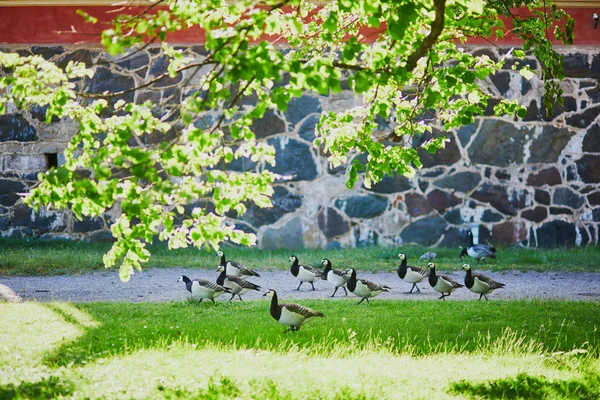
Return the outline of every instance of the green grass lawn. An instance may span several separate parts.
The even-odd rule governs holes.
[[[308,322],[299,332],[283,334],[284,328],[269,316],[267,300],[197,305],[190,302],[177,302],[156,304],[100,303],[79,304],[47,303],[0,304],[0,398],[52,398],[56,397],[95,398],[293,399],[468,398],[566,398],[591,399],[600,397],[600,304],[591,302],[526,301],[460,302],[379,301],[359,306],[348,300],[314,300],[301,302],[322,312],[327,316]]]
[[[353,267],[359,270],[368,271],[396,269],[398,263],[397,254],[402,251],[407,254],[409,263],[426,264],[417,260],[424,252],[434,250],[438,255],[437,261],[439,270],[459,270],[462,264],[459,258],[460,250],[456,248],[427,248],[419,246],[403,246],[401,247],[375,247],[335,250],[314,249],[294,250],[277,250],[265,251],[254,248],[223,247],[227,257],[239,261],[250,267],[262,270],[285,269],[289,268],[289,256],[293,254],[298,256],[301,263],[319,265],[322,258],[326,257],[331,259],[334,266]],[[76,274],[94,270],[103,269],[102,256],[110,248],[109,244],[35,240],[29,241],[0,239],[0,275],[43,275]],[[509,248],[499,248],[498,259],[485,261],[478,269],[506,270],[600,271],[600,247],[595,246],[588,247],[551,249]],[[215,268],[220,261],[213,251],[193,249],[181,249],[169,251],[165,246],[151,246],[153,256],[146,267],[174,267]]]

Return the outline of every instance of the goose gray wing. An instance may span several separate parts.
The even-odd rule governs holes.
[[[285,304],[282,304],[281,306],[294,313],[301,315],[305,318],[316,317],[314,316],[324,317],[324,314],[318,311],[313,310],[307,307],[294,303],[289,303]]]
[[[418,273],[423,276],[426,277],[430,276],[429,275],[429,273],[426,269],[416,266],[407,266],[407,269],[411,269],[414,272]]]
[[[340,277],[345,279],[349,279],[351,275],[345,271],[338,269],[331,269],[332,273]]]
[[[472,276],[489,285],[491,289],[497,289],[505,287],[505,284],[496,281],[486,276],[479,274],[473,274]]]
[[[486,245],[478,244],[471,247],[471,250],[475,253],[480,257],[484,257],[495,258],[495,255],[496,249]]]
[[[326,276],[323,273],[323,272],[311,266],[302,265],[301,267],[318,277],[320,277],[325,280],[326,280]]]
[[[446,281],[451,284],[453,288],[460,288],[465,286],[457,282],[453,279],[446,275],[438,275],[438,278]]]
[[[194,280],[197,281],[199,285],[204,287],[216,291],[214,292],[223,291],[227,291],[229,290],[222,286],[208,280],[204,279],[198,279]]]
[[[362,284],[367,286],[371,291],[386,291],[386,292],[391,289],[390,287],[385,285],[381,285],[366,279],[358,279]]]
[[[228,275],[227,278],[229,281],[243,288],[251,290],[260,290],[261,286],[255,284],[238,277]]]

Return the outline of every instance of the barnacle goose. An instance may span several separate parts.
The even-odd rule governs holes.
[[[429,277],[428,279],[429,283],[434,290],[442,294],[439,299],[445,300],[445,297],[449,296],[455,290],[464,286],[460,284],[451,278],[447,276],[443,275],[436,275],[435,264],[436,263],[430,262],[426,265],[429,270]]]
[[[464,257],[468,255],[469,256],[477,260],[477,264],[479,264],[480,260],[484,258],[496,258],[496,254],[497,250],[492,247],[487,245],[481,244],[473,245],[473,236],[471,231],[468,231],[469,245],[466,249],[462,249],[460,256],[461,260],[464,260]]]
[[[327,281],[331,283],[336,287],[333,293],[330,297],[334,297],[339,287],[343,287],[346,297],[348,292],[344,286],[350,278],[350,275],[344,271],[337,269],[333,269],[331,261],[328,259],[322,259],[321,265],[325,266],[323,273],[325,276]]]
[[[356,274],[356,270],[352,268],[346,270],[346,273],[350,275],[350,277],[346,285],[350,291],[357,296],[362,298],[358,304],[362,303],[365,299],[369,304],[369,298],[375,297],[382,292],[386,292],[392,289],[389,286],[381,285],[366,279],[357,279]]]
[[[241,278],[229,275],[226,275],[225,268],[224,266],[219,266],[217,270],[220,274],[217,279],[216,283],[230,290],[232,294],[231,298],[228,300],[230,301],[237,295],[240,301],[242,301],[241,295],[245,294],[251,290],[259,291],[261,288],[260,286],[253,283],[245,280]]]
[[[223,251],[218,251],[216,255],[220,257],[220,266],[226,267],[226,274],[232,276],[245,278],[249,276],[253,276],[260,277],[259,273],[247,268],[240,263],[236,261],[226,261],[225,255]]]
[[[296,290],[299,290],[301,286],[304,282],[309,282],[311,285],[313,290],[315,290],[313,283],[317,281],[322,279],[326,279],[325,275],[317,269],[310,266],[300,265],[298,259],[295,255],[291,255],[289,259],[292,264],[290,270],[293,276],[295,276],[300,282],[300,283]]]
[[[412,293],[415,287],[420,294],[420,290],[416,284],[420,282],[428,275],[427,270],[416,266],[407,266],[407,256],[403,253],[399,253],[398,258],[402,261],[397,270],[397,273],[400,278],[405,281],[413,284],[409,293]]]
[[[211,300],[215,304],[214,298],[218,297],[222,294],[229,291],[229,290],[220,285],[216,284],[205,279],[196,279],[192,280],[186,276],[184,274],[178,278],[177,282],[185,282],[187,290],[195,297],[200,299],[199,302],[206,298]]]
[[[270,313],[272,317],[280,323],[289,327],[283,332],[292,331],[296,331],[300,329],[301,325],[309,319],[315,317],[324,317],[324,314],[301,305],[293,303],[285,303],[279,304],[277,294],[275,290],[269,289],[263,296],[271,297]]]
[[[466,270],[465,280],[464,281],[467,288],[473,292],[480,295],[479,300],[483,297],[487,300],[489,300],[487,295],[493,292],[494,290],[505,287],[505,285],[494,280],[490,278],[480,274],[473,274],[471,270],[471,266],[468,264],[463,264],[462,269]]]

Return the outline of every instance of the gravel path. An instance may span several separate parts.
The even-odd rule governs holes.
[[[51,301],[70,301],[79,302],[102,301],[159,302],[165,301],[183,300],[189,297],[183,283],[177,283],[177,278],[182,274],[193,278],[206,278],[214,281],[218,275],[217,271],[208,270],[175,268],[156,268],[135,274],[128,283],[122,283],[119,279],[117,270],[95,272],[87,274],[72,276],[32,277],[0,277],[0,285],[6,285],[26,300]],[[581,273],[563,272],[493,272],[486,271],[485,275],[506,284],[506,288],[498,290],[490,295],[490,299],[558,299],[588,301],[600,301],[600,273],[592,272]],[[264,271],[259,278],[248,279],[266,289],[275,288],[282,299],[326,298],[333,293],[333,287],[327,282],[316,282],[314,292],[310,288],[310,284],[304,283],[300,292],[295,290],[299,282],[287,271]],[[422,294],[406,294],[412,285],[400,280],[395,272],[381,272],[377,273],[360,273],[359,277],[369,279],[392,287],[392,291],[379,295],[380,299],[405,299],[436,300],[439,295],[425,281],[419,285]],[[466,289],[458,289],[447,300],[469,300],[478,299],[477,295]],[[245,295],[245,299],[259,299],[264,292],[252,292]],[[463,282],[464,274],[462,271],[448,274],[459,282]],[[341,287],[335,297],[344,297]],[[230,296],[224,295],[219,300],[227,300]],[[359,299],[350,293],[349,298]]]

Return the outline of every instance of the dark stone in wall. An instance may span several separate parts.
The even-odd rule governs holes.
[[[558,161],[559,156],[573,135],[574,133],[565,128],[560,129],[553,126],[544,126],[541,134],[535,139],[531,145],[531,155],[528,161],[530,163],[554,163]]]
[[[600,74],[600,55],[596,53],[593,56],[591,68],[591,71],[593,75],[592,77],[597,79]]]
[[[549,193],[544,190],[538,189],[536,189],[535,192],[534,197],[535,201],[541,204],[548,205],[550,204],[550,197]]]
[[[37,212],[22,203],[13,208],[13,217],[11,221],[11,226],[23,226],[39,230],[43,233],[48,232],[56,232],[64,230],[66,226],[59,218],[58,214],[54,212],[46,212],[44,216],[41,211]]]
[[[48,60],[56,56],[64,53],[64,48],[61,46],[31,46],[31,53],[34,55],[41,55],[44,59]]]
[[[512,70],[513,66],[514,65],[518,63],[518,64],[515,68],[516,72],[517,71],[521,70],[525,66],[529,67],[532,70],[536,70],[538,65],[536,59],[533,59],[527,58],[522,60],[512,59],[506,59],[503,69],[508,69]],[[523,80],[527,80],[525,79],[523,78]]]
[[[40,121],[41,122],[45,122],[46,117],[46,113],[49,107],[48,105],[44,106],[42,106],[35,104],[37,105],[33,105],[30,109],[30,113],[32,117]],[[52,116],[51,122],[54,123],[58,122],[61,120],[56,116]]]
[[[504,214],[516,216],[517,210],[523,208],[525,205],[525,200],[526,196],[524,192],[513,195],[509,198],[505,188],[501,186],[485,183],[480,189],[472,194],[471,197],[484,203],[488,203],[493,207]]]
[[[443,188],[449,188],[453,189],[457,191],[466,193],[471,191],[478,185],[481,180],[480,174],[475,172],[461,172],[439,179],[434,182],[434,185]]]
[[[456,225],[460,225],[464,223],[464,222],[461,216],[460,209],[453,209],[444,214],[444,216],[445,220],[452,224]]]
[[[469,142],[472,136],[476,131],[479,125],[479,121],[476,121],[475,123],[464,126],[463,126],[457,130],[457,135],[459,139],[462,146],[465,147]]]
[[[318,98],[310,96],[300,96],[302,97],[292,98],[288,105],[288,109],[284,112],[287,120],[290,124],[294,125],[304,119],[307,115],[315,113],[320,113],[322,110],[321,102]]]
[[[440,246],[447,246],[456,247],[460,245],[465,245],[466,230],[462,228],[448,227],[445,232],[442,241],[440,242]],[[456,256],[458,260],[460,252],[457,248]]]
[[[318,221],[319,227],[326,237],[328,239],[347,233],[350,229],[349,222],[344,219],[334,208],[328,208],[321,211],[318,216]]]
[[[497,61],[498,59],[497,55],[495,54],[493,50],[485,48],[481,48],[472,52],[473,55],[479,57],[486,55],[493,61]]]
[[[406,243],[415,243],[425,245],[433,245],[440,239],[446,228],[447,224],[445,220],[439,216],[436,215],[420,219],[407,226],[402,232],[401,235],[402,240]]]
[[[294,211],[302,205],[302,199],[300,196],[292,194],[283,186],[275,186],[272,198],[273,207],[269,208],[261,208],[252,202],[248,207],[246,212],[240,219],[257,228],[264,225],[269,225],[274,223],[280,219],[283,215]]]
[[[389,202],[387,198],[385,197],[374,195],[368,195],[364,196],[354,196],[337,199],[335,202],[335,207],[345,212],[350,218],[372,218],[382,214],[387,208]]]
[[[558,220],[548,222],[537,229],[537,238],[538,246],[542,247],[571,246],[575,245],[576,235],[576,228],[574,224]]]
[[[565,76],[568,77],[585,78],[590,77],[594,77],[590,68],[588,56],[587,54],[577,53],[565,54],[563,67]]]
[[[600,220],[600,208],[594,208],[592,212],[592,217],[594,221],[599,222]]]
[[[523,150],[526,139],[525,135],[531,135],[532,130],[524,127],[518,128],[512,124],[501,120],[484,120],[479,133],[468,149],[469,156],[472,162],[477,163],[505,167],[513,163],[523,163]]]
[[[430,177],[430,178],[439,176],[443,174],[444,173],[444,169],[442,168],[436,168],[434,169],[426,170],[419,176],[426,177]]]
[[[577,168],[578,173],[582,181],[586,183],[600,183],[600,156],[585,155],[576,162]]]
[[[376,231],[370,230],[366,227],[356,226],[354,228],[355,246],[359,248],[364,247],[370,247],[377,246],[378,244],[379,235]],[[363,230],[366,231],[366,235],[362,233]]]
[[[290,175],[292,181],[309,180],[316,178],[317,174],[317,167],[309,146],[296,140],[282,137],[278,138],[273,138],[268,140],[268,144],[274,146],[276,151],[275,160],[276,166],[267,165],[266,169],[281,175]]]
[[[111,93],[115,93],[128,90],[134,88],[135,82],[133,78],[111,72],[109,69],[102,67],[98,67],[92,79],[86,78],[86,85],[88,93],[101,93],[106,92]],[[116,97],[112,97],[108,99],[111,108],[118,100],[122,99],[128,102],[132,102],[134,98],[134,92],[132,91],[121,96]]]
[[[461,203],[461,200],[452,194],[450,194],[438,189],[433,190],[427,194],[427,198],[434,209],[443,212],[448,208],[452,207]]]
[[[394,193],[403,192],[408,190],[412,188],[411,184],[408,178],[405,177],[405,176],[394,173],[392,176],[386,175],[379,183],[373,184],[371,188],[367,190],[377,193],[387,194]]]
[[[595,191],[597,192],[590,193],[587,197],[589,203],[594,206],[599,205],[600,205],[600,191]]]
[[[452,132],[443,132],[434,130],[433,135],[427,134],[414,138],[413,145],[418,146],[428,140],[442,136],[446,136],[450,141],[446,143],[445,148],[440,150],[435,154],[430,154],[423,149],[419,148],[418,153],[424,168],[430,168],[439,165],[451,165],[457,162],[460,158],[460,151],[456,142],[456,138]]]
[[[501,244],[508,245],[520,242],[526,239],[527,235],[527,230],[524,224],[520,222],[506,221],[499,224],[494,225],[492,229],[492,235],[493,241],[495,245]]]
[[[24,192],[26,189],[25,185],[21,182],[12,180],[0,179],[0,205],[7,206],[7,207],[12,206],[18,201],[20,197],[18,194]]]
[[[429,202],[425,197],[417,193],[410,193],[406,195],[406,199],[405,201],[407,209],[409,213],[412,217],[429,214],[433,209],[432,205]]]
[[[153,61],[149,71],[150,76],[155,78],[167,72],[168,67],[170,63],[169,58],[165,55],[161,55]],[[181,82],[183,76],[182,73],[178,73],[175,77],[171,77],[167,75],[156,82],[152,85],[159,88],[174,85]]]
[[[300,218],[296,217],[289,221],[281,228],[267,228],[264,232],[261,239],[260,246],[261,248],[270,249],[278,249],[280,248],[294,250],[303,248],[304,246],[302,223]]]
[[[551,186],[563,183],[559,172],[555,167],[551,167],[540,171],[536,173],[531,173],[527,180],[527,184],[533,186],[542,186],[546,184]]]
[[[0,231],[2,231],[8,228],[9,224],[9,221],[7,217],[4,217],[0,216]]]
[[[521,216],[526,219],[533,222],[541,222],[547,218],[548,214],[548,212],[545,207],[536,207],[532,209],[524,210],[521,214]]]
[[[495,176],[498,180],[503,181],[510,181],[511,177],[511,176],[509,172],[505,170],[498,170],[497,172],[496,170]]]
[[[573,210],[569,208],[563,207],[550,207],[550,214],[553,215],[571,215],[573,214]]]
[[[521,87],[520,92],[521,96],[525,96],[532,88],[532,86],[529,80],[522,78],[521,81]]]
[[[553,200],[554,204],[567,206],[576,209],[580,208],[584,204],[584,199],[578,195],[568,188],[561,187],[556,189],[554,193]]]
[[[115,63],[118,64],[117,65],[126,70],[134,71],[142,68],[146,68],[150,62],[149,57],[147,53],[142,51],[137,53],[130,56],[126,56]]]
[[[510,88],[511,78],[511,74],[508,72],[500,72],[493,75],[489,75],[492,82],[502,96],[506,95]]]
[[[423,192],[426,192],[429,186],[429,182],[424,180],[420,180],[418,181],[418,185],[419,189]]]
[[[588,129],[583,141],[583,151],[585,152],[600,153],[600,123],[595,123]]]
[[[64,70],[70,61],[73,61],[75,64],[80,63],[84,63],[87,68],[92,67],[94,63],[93,58],[94,54],[93,54],[92,50],[86,49],[77,49],[62,56],[56,61],[56,65],[60,68]]]
[[[73,231],[77,233],[82,233],[94,231],[104,228],[104,223],[102,219],[98,217],[93,218],[85,218],[81,221],[75,219],[73,225]]]
[[[584,111],[574,115],[565,118],[566,123],[571,126],[579,128],[585,128],[591,124],[596,118],[600,113],[600,106],[597,106],[588,108]]]
[[[27,142],[35,141],[39,139],[37,135],[36,130],[21,114],[5,114],[0,116],[0,142],[12,141]]]
[[[311,142],[316,138],[315,133],[316,127],[320,119],[320,115],[311,115],[304,120],[300,126],[298,130],[298,135],[303,139],[307,141]]]
[[[284,133],[286,129],[284,121],[274,113],[274,110],[267,110],[262,118],[254,120],[250,128],[254,132],[257,139],[265,138],[271,136],[281,133]]]
[[[498,222],[504,219],[504,218],[501,214],[485,209],[483,213],[481,218],[481,222]]]

